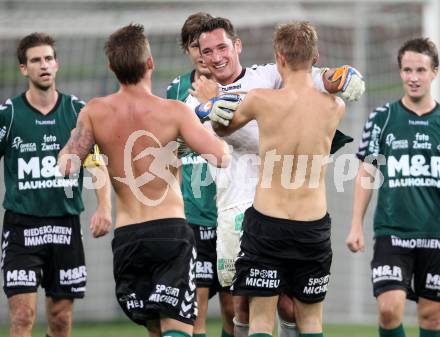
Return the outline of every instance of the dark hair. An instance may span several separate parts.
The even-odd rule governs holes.
[[[199,31],[203,23],[213,18],[211,15],[205,12],[200,12],[192,14],[188,17],[182,27],[181,32],[181,38],[180,45],[183,50],[187,50],[192,42],[197,39],[199,35]]]
[[[27,64],[27,58],[26,54],[28,49],[39,46],[46,45],[50,46],[53,49],[55,60],[56,58],[55,40],[52,37],[45,33],[35,32],[26,36],[20,40],[17,49],[17,57],[20,64]]]
[[[131,24],[117,30],[111,34],[105,44],[105,52],[109,61],[110,67],[115,74],[121,84],[137,84],[144,76],[146,72],[146,64],[147,60],[151,55],[149,44],[147,38],[144,33],[144,27],[139,24]]]
[[[400,69],[402,65],[402,60],[403,54],[407,51],[411,51],[429,56],[431,59],[432,68],[437,69],[439,65],[438,52],[436,47],[434,43],[428,38],[415,38],[405,42],[401,47],[398,52],[397,61],[398,59],[398,65]]]
[[[304,21],[299,22],[294,22],[287,24],[280,25],[275,31],[273,40],[274,50],[284,56],[288,65],[292,69],[298,69],[309,65],[308,63],[313,62],[313,58],[317,56],[318,52],[317,44],[318,38],[316,30],[310,22]]]
[[[228,19],[220,17],[215,17],[203,23],[200,28],[199,35],[203,33],[215,31],[213,30],[217,29],[224,29],[224,30],[229,38],[233,41],[235,41],[238,37],[232,24]]]

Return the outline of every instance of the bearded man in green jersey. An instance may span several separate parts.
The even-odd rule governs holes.
[[[374,253],[371,265],[374,295],[377,299],[379,314],[379,337],[405,337],[402,321],[406,296],[417,299],[417,310],[420,329],[420,337],[440,337],[440,188],[440,107],[431,94],[431,84],[437,75],[439,62],[437,48],[428,38],[417,38],[405,42],[398,52],[398,63],[404,90],[402,99],[375,109],[370,115],[365,125],[360,146],[357,155],[362,162],[356,179],[351,230],[346,241],[349,249],[354,252],[364,250],[363,220],[375,185],[369,180],[374,177],[384,181],[379,188],[377,204],[374,219],[374,232],[375,236]]]
[[[81,171],[79,175],[63,178],[59,172],[56,160],[59,152],[69,138],[71,131],[75,126],[78,115],[84,103],[74,96],[58,92],[55,87],[55,79],[58,68],[54,41],[48,34],[34,33],[25,37],[18,43],[17,54],[21,72],[28,80],[28,89],[22,94],[7,100],[0,108],[0,157],[4,157],[4,169],[6,190],[3,205],[5,209],[2,236],[2,255],[1,264],[4,280],[4,290],[8,298],[10,314],[10,337],[30,337],[36,316],[37,290],[40,283],[45,290],[48,328],[47,337],[71,337],[73,299],[84,297],[87,276],[79,217],[84,208],[81,196],[83,176]],[[107,180],[97,191],[99,206],[91,221],[90,231],[96,238],[105,234],[111,229],[110,187]],[[108,176],[105,166],[101,166],[101,179]],[[70,198],[65,195],[66,187],[71,193]]]
[[[193,337],[206,337],[206,317],[208,306],[208,300],[218,292],[223,322],[222,337],[233,337],[233,311],[232,296],[228,287],[223,289],[218,280],[216,264],[217,259],[216,246],[217,209],[216,204],[216,186],[209,172],[207,162],[198,154],[183,144],[178,148],[182,163],[181,176],[181,188],[184,201],[185,215],[189,224],[194,232],[197,250],[196,276],[198,315],[194,325]],[[181,47],[195,65],[193,70],[174,79],[167,89],[167,98],[179,100],[194,108],[191,104],[193,101],[196,105],[200,102],[191,99],[192,83],[203,76],[210,77],[210,72],[204,63],[200,54],[198,42],[198,30],[203,22],[213,17],[207,13],[199,12],[189,16],[182,27],[181,32]]]

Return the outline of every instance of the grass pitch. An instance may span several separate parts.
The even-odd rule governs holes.
[[[148,336],[146,329],[127,321],[112,322],[78,323],[74,324],[72,337],[137,337]],[[378,336],[378,331],[377,326],[371,325],[332,325],[324,325],[324,333],[325,337],[374,337]],[[208,337],[220,337],[221,333],[221,322],[218,320],[209,320],[207,325]],[[46,331],[44,325],[37,325],[33,332],[33,337],[44,337]],[[405,327],[407,337],[418,337],[418,327]],[[8,328],[4,325],[0,327],[0,336],[4,337],[8,336]]]

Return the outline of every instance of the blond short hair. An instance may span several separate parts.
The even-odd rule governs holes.
[[[316,30],[310,22],[306,21],[301,21],[299,22],[295,22],[279,25],[274,34],[273,43],[275,52],[276,52],[284,56],[288,65],[292,69],[299,69],[309,67],[312,65],[314,60],[318,54],[318,46],[317,48],[318,36]]]

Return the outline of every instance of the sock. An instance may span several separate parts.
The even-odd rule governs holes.
[[[238,322],[234,316],[233,320],[234,326],[234,337],[248,337],[249,328],[249,324]]]
[[[206,333],[193,333],[193,335],[191,336],[196,337],[206,337]]]
[[[272,337],[272,335],[264,333],[256,333],[249,335],[249,337]]]
[[[324,337],[323,333],[322,332],[320,333],[300,333],[299,332],[298,337]]]
[[[222,330],[221,337],[234,337],[234,335],[230,334],[227,332],[222,328]]]
[[[280,318],[279,319],[279,324],[278,333],[279,337],[298,337],[298,330],[295,323],[285,321]]]
[[[421,328],[419,328],[419,336],[422,337],[440,337],[440,330],[428,330]]]
[[[174,330],[167,330],[169,331],[162,332],[161,335],[163,337],[189,337],[191,336],[182,331]]]
[[[379,326],[379,336],[382,337],[405,337],[405,332],[402,324],[399,325],[399,326],[393,329],[385,329]]]

